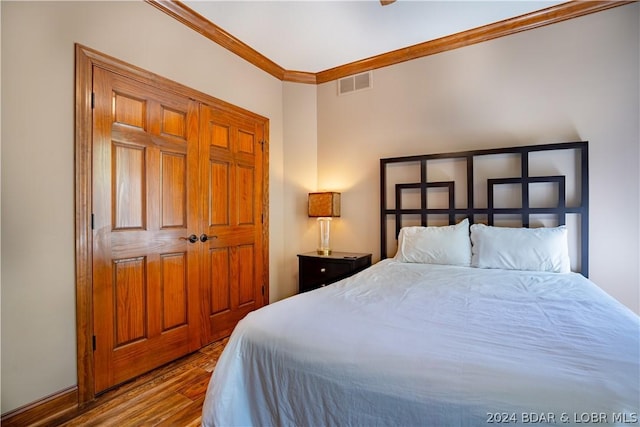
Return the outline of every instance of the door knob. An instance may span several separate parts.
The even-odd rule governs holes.
[[[180,240],[186,240],[190,242],[191,243],[195,243],[198,241],[198,237],[194,234],[191,235],[187,237],[180,237]]]
[[[200,237],[200,241],[202,242],[206,242],[208,240],[212,239],[216,239],[217,237],[216,235],[208,236],[208,235],[203,233]]]

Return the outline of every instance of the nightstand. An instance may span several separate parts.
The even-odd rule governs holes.
[[[299,291],[300,293],[322,287],[343,279],[363,270],[371,265],[371,254],[340,252],[333,252],[329,255],[319,255],[315,252],[308,252],[310,253],[298,254],[299,262]]]

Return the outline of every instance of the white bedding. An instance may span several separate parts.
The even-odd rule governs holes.
[[[640,318],[580,275],[480,269],[467,267],[401,263],[386,259],[360,273],[335,284],[274,303],[248,315],[238,324],[218,363],[209,386],[203,410],[204,426],[472,426],[550,421],[558,425],[587,424],[637,424],[640,407]]]

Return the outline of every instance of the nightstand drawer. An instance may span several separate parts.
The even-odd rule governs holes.
[[[324,260],[318,261],[309,259],[301,258],[299,263],[300,271],[300,280],[311,285],[320,285],[325,282],[348,274],[352,269],[351,265],[347,263],[337,263]]]
[[[335,252],[330,255],[318,255],[315,253],[299,254],[299,291],[303,292],[333,283],[337,281],[350,276],[362,270],[371,265],[371,254],[359,254],[351,253]]]

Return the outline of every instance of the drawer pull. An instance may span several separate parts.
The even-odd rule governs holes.
[[[326,271],[326,267],[325,269],[324,267],[320,269],[321,274],[322,273],[325,273]]]

